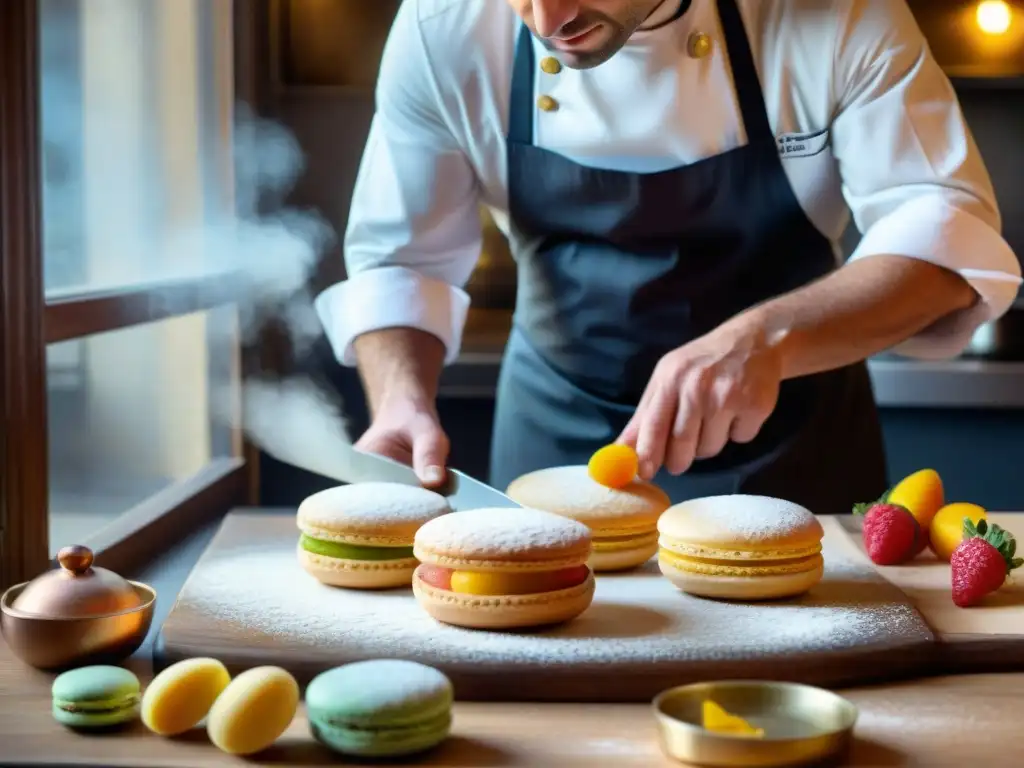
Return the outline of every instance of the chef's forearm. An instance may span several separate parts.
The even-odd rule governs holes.
[[[354,342],[357,364],[372,415],[376,415],[384,403],[393,400],[406,400],[430,409],[435,407],[439,381],[445,358],[445,346],[437,337],[423,331],[411,328],[390,328],[367,333],[359,336]]]
[[[822,280],[760,305],[736,319],[740,322],[752,321],[757,327],[765,329],[772,343],[778,345],[782,353],[783,378],[793,378],[853,364],[892,347],[919,333],[952,312],[969,308],[979,297],[965,280],[955,273],[925,261],[897,256],[880,255],[851,262]]]

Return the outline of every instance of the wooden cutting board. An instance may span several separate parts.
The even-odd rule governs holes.
[[[937,655],[940,671],[947,674],[957,672],[974,672],[1019,668],[1024,664],[1024,568],[1014,572],[1003,589],[989,597],[980,605],[966,609],[957,607],[951,600],[951,570],[949,564],[936,558],[929,550],[910,563],[897,566],[875,566],[878,572],[907,595],[935,633],[940,646]],[[846,531],[849,544],[848,554],[855,551],[866,564],[870,562],[863,548],[859,519],[851,517],[822,520],[824,526]],[[1024,513],[991,513],[987,518],[1015,535],[1024,551]]]
[[[218,657],[234,671],[270,663],[289,669],[302,683],[331,666],[369,658],[400,657],[435,665],[450,675],[462,700],[614,702],[641,702],[674,685],[710,679],[741,678],[783,679],[832,686],[919,675],[928,670],[935,637],[904,596],[865,562],[842,527],[832,527],[825,541],[826,578],[805,597],[760,605],[703,600],[682,594],[660,575],[655,562],[631,574],[600,575],[593,605],[574,622],[542,631],[507,633],[467,630],[436,623],[419,607],[408,588],[375,593],[322,586],[299,567],[296,555],[297,532],[292,515],[230,514],[189,577],[163,628],[156,652],[157,667],[195,655]]]

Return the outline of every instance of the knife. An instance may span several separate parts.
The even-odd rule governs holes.
[[[348,434],[347,426],[334,405],[316,388],[307,382],[276,384],[255,381],[247,384],[244,402],[244,423],[248,437],[272,457],[288,464],[343,483],[377,481],[423,486],[411,467],[392,460],[355,449]],[[445,486],[435,490],[446,496],[453,510],[494,507],[507,508],[521,506],[499,491],[461,472],[448,468]]]
[[[423,485],[410,467],[390,459],[351,448],[347,455],[338,464],[338,471],[332,471],[328,476],[346,483],[367,482],[391,482],[417,486]],[[443,486],[433,489],[447,497],[450,505],[454,511],[481,508],[508,508],[521,506],[498,490],[457,470],[447,468],[447,478]]]

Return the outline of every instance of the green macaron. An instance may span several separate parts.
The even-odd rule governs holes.
[[[372,660],[345,665],[320,674],[309,683],[305,695],[307,713],[314,738],[336,752],[355,756],[382,757],[409,755],[432,748],[446,739],[450,731],[453,688],[448,678],[438,670],[415,662],[399,660]]]
[[[138,717],[141,695],[141,687],[138,678],[129,670],[115,666],[98,665],[79,668],[60,674],[52,683],[52,715],[60,723],[73,728],[105,728],[129,722]]]

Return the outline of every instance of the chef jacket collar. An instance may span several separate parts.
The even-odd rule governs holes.
[[[661,4],[656,7],[637,31],[642,32],[649,32],[666,26],[680,19],[689,9],[693,0],[664,0]],[[671,9],[674,4],[676,7],[669,16],[664,15]]]

